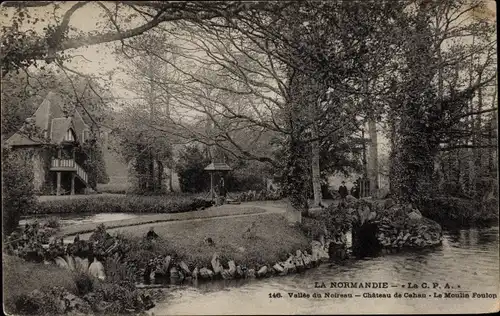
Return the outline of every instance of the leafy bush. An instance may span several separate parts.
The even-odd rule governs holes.
[[[159,196],[141,196],[137,195],[115,196],[98,195],[79,199],[56,200],[39,202],[35,207],[28,209],[27,214],[44,214],[83,213],[173,213],[193,211],[202,208],[210,207],[211,203],[202,199],[198,196],[190,194],[179,194],[174,194]]]
[[[48,227],[57,229],[60,228],[60,224],[59,219],[58,217],[51,217],[46,220],[46,226]]]
[[[178,173],[180,186],[183,192],[193,192],[191,193],[207,191],[210,186],[210,181],[209,174],[204,169],[210,162],[204,155],[204,154],[197,146],[188,146],[181,152],[179,160],[176,166],[176,172]]]
[[[80,157],[85,157],[82,167],[87,171],[88,177],[88,181],[90,186],[95,189],[98,183],[105,184],[109,182],[109,177],[106,170],[105,162],[102,149],[100,145],[95,138],[92,138],[87,140],[78,147],[76,148],[77,152],[76,151],[77,159]]]
[[[282,198],[283,198],[282,193],[281,191],[269,191],[265,190],[259,191],[255,191],[249,190],[251,191],[244,192],[237,194],[236,193],[235,200],[236,200],[240,202],[251,201],[261,201],[278,200]]]
[[[103,282],[96,282],[95,287],[93,291],[84,296],[84,298],[90,305],[94,311],[105,314],[121,314],[135,312],[144,310],[144,305],[136,288],[133,283],[123,282],[119,283]]]
[[[30,155],[30,151],[15,151],[2,147],[2,181],[9,184],[2,186],[2,221],[4,237],[12,232],[17,228],[20,218],[26,211],[32,208],[35,202],[34,195],[34,191],[32,163],[29,161]]]
[[[87,273],[77,273],[74,278],[77,291],[77,294],[82,296],[87,294],[91,292],[94,288],[94,281],[92,277]]]
[[[427,217],[434,220],[443,225],[459,225],[463,226],[482,225],[498,221],[498,199],[491,199],[481,202],[471,199],[447,196],[437,196],[424,202],[419,208],[423,216]]]

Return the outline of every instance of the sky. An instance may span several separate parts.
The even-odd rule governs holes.
[[[126,86],[120,83],[130,81],[124,73],[116,70],[120,68],[120,63],[112,53],[115,43],[90,46],[68,51],[72,55],[76,56],[72,62],[68,63],[69,67],[83,73],[108,80],[112,79],[111,92],[115,97],[126,99],[136,97]],[[103,9],[95,2],[91,2],[80,9],[74,14],[69,25],[83,32],[103,31],[105,19],[103,16]],[[32,16],[45,19],[45,22],[39,22],[35,26],[31,25],[29,27],[37,32],[41,33],[48,22],[61,17],[64,12],[74,4],[74,2],[67,2],[61,5],[61,9],[54,11],[52,7],[30,8],[29,12]],[[12,14],[14,9],[0,6],[0,26],[10,25]],[[380,138],[380,144],[379,152],[382,154],[386,153],[387,141],[381,133]],[[494,0],[488,0],[488,7],[496,16],[496,4]],[[133,18],[128,26],[132,27],[141,22],[140,17]],[[111,71],[115,71],[112,77],[107,76]]]

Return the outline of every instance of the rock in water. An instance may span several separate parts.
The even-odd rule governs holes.
[[[261,277],[266,276],[266,275],[268,271],[268,270],[267,266],[262,266],[257,273],[258,276]]]
[[[66,261],[70,270],[73,271],[75,271],[75,263],[73,257],[69,255],[66,255]]]
[[[230,279],[234,278],[233,277],[229,271],[228,269],[224,269],[221,273],[221,275],[224,280]]]
[[[247,277],[250,278],[255,278],[255,270],[253,269],[248,269],[247,273]]]
[[[183,261],[181,261],[179,265],[180,265],[181,269],[185,272],[186,275],[191,275],[191,272],[187,264]]]
[[[173,279],[179,279],[180,277],[179,270],[174,266],[170,268],[170,278]]]
[[[304,252],[303,257],[303,261],[306,268],[310,268],[312,264],[312,259],[310,255],[306,252]]]
[[[106,279],[105,278],[104,268],[101,262],[96,259],[98,258],[94,258],[94,260],[92,264],[90,265],[89,269],[89,273],[93,276],[102,280]]]
[[[295,265],[293,256],[291,256],[284,262],[283,266],[286,273],[291,273],[296,271],[296,267]]]
[[[195,267],[195,268],[192,273],[193,280],[194,278],[195,280],[198,279],[199,272],[198,267]]]
[[[238,265],[236,268],[236,272],[239,277],[244,277],[244,272],[242,268],[240,268],[242,267]]]
[[[70,269],[67,262],[61,257],[56,257],[54,260],[57,265],[62,268],[70,270]]]
[[[295,266],[298,271],[302,271],[304,268],[304,266],[303,261],[301,256],[298,256],[294,257],[294,262]]]
[[[218,257],[217,253],[214,253],[214,254],[211,261],[212,266],[214,274],[216,275],[222,272],[223,270],[223,268]]]
[[[232,260],[231,259],[228,263],[229,269],[229,273],[230,273],[232,277],[234,277],[236,273],[236,266],[234,261]]]
[[[171,259],[171,256],[166,256],[163,261],[162,263],[162,267],[161,269],[164,275],[167,275],[169,271]]]
[[[207,278],[212,278],[214,275],[213,271],[205,267],[200,269],[200,275],[201,277],[206,279]]]
[[[284,272],[284,268],[278,263],[276,263],[273,267],[273,269],[277,271],[279,273],[280,273]]]

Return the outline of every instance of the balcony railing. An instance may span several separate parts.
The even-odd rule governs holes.
[[[74,161],[74,159],[61,159],[53,158],[51,162],[51,170],[56,171],[75,171],[79,177],[87,183],[88,181],[88,176],[85,170]]]

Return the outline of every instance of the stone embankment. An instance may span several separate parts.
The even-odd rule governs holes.
[[[287,260],[255,266],[249,266],[243,263],[239,264],[230,259],[224,266],[218,253],[213,254],[210,266],[194,267],[183,261],[179,261],[169,255],[163,256],[158,256],[150,261],[146,267],[136,267],[134,263],[128,262],[123,263],[135,273],[136,281],[140,287],[147,287],[143,283],[152,283],[156,279],[169,279],[174,283],[193,280],[240,279],[263,278],[275,275],[285,275],[302,271],[316,266],[321,262],[326,261],[330,258],[328,250],[330,241],[324,244],[318,241],[312,241],[311,246],[311,253],[301,250],[297,250],[295,254],[290,254]],[[100,279],[106,279],[103,265],[95,258],[93,263],[89,265],[88,259],[83,259],[77,256],[69,255],[55,257],[54,261],[59,266],[66,269],[77,271],[86,272]]]

